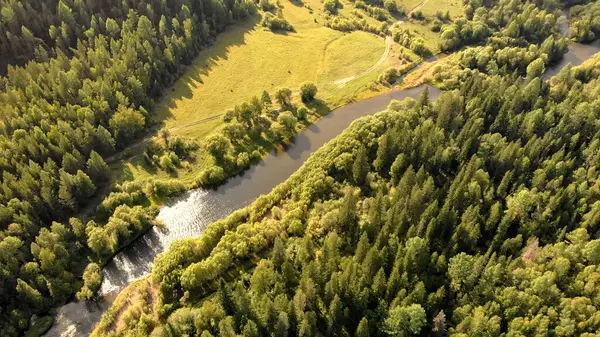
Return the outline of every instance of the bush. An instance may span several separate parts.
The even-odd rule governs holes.
[[[423,40],[419,38],[420,39],[413,40],[410,45],[410,49],[414,51],[417,54],[421,56],[426,56],[431,54],[431,51],[426,47],[424,42]]]
[[[388,67],[380,77],[380,82],[384,83],[385,82],[392,84],[395,82],[398,76],[398,72],[396,68],[392,67],[389,68]]]
[[[300,120],[305,120],[308,114],[308,109],[304,106],[302,106],[298,108],[296,112],[296,117]]]
[[[302,83],[300,88],[302,101],[305,102],[313,101],[317,92],[317,88],[315,84],[311,82],[306,82]]]
[[[223,168],[219,166],[213,166],[203,171],[200,177],[199,181],[201,185],[211,185],[219,183],[225,180],[226,176],[225,172]]]
[[[268,12],[266,13],[265,13],[261,22],[261,25],[268,28],[272,30],[279,30],[294,31],[294,27],[290,24],[283,18],[275,15],[269,12]]]
[[[262,10],[265,11],[270,11],[276,8],[276,5],[269,0],[260,0],[259,4]]]
[[[433,22],[431,27],[431,31],[435,32],[439,32],[441,31],[442,23],[439,19],[435,19]]]
[[[411,17],[416,20],[424,20],[425,18],[423,12],[420,10],[411,13]]]
[[[262,159],[262,155],[258,150],[254,150],[252,153],[252,159],[254,160],[258,160]]]
[[[395,1],[393,0],[385,0],[384,3],[384,8],[390,12],[391,13],[397,13],[398,11],[398,7]]]
[[[173,179],[174,180],[153,180],[150,182],[148,182],[145,188],[145,193],[150,197],[156,199],[161,199],[183,191],[186,189],[185,185],[181,182],[177,180]]]
[[[238,154],[236,161],[238,168],[244,168],[248,166],[250,161],[250,159],[248,153],[244,152]]]
[[[339,5],[339,2],[336,0],[325,0],[324,3],[324,10],[328,13],[332,15],[334,15],[337,13],[337,9]]]

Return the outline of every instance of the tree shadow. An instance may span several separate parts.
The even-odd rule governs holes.
[[[305,104],[308,108],[314,111],[318,116],[322,117],[328,114],[332,111],[330,107],[322,100],[318,98],[313,99],[315,100],[305,103]]]
[[[168,119],[174,118],[172,111],[176,107],[178,102],[183,99],[188,99],[193,97],[193,90],[203,83],[203,77],[208,76],[213,68],[220,61],[228,59],[229,50],[233,47],[246,44],[246,35],[257,28],[260,21],[260,15],[256,14],[246,20],[235,24],[229,27],[224,31],[218,34],[214,42],[198,53],[190,65],[184,70],[182,75],[167,89],[166,89],[162,98],[158,99],[154,111],[153,120],[159,125],[164,125],[164,121]]]

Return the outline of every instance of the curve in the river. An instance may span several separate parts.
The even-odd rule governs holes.
[[[199,189],[189,191],[163,207],[158,216],[167,226],[163,230],[155,227],[126,249],[114,257],[104,269],[104,278],[101,291],[103,298],[95,303],[71,302],[57,309],[56,322],[46,336],[53,337],[81,336],[88,335],[119,291],[133,281],[149,274],[156,256],[167,249],[174,240],[199,236],[207,225],[248,204],[262,194],[266,194],[296,171],[314,151],[339,134],[357,118],[373,114],[386,108],[390,101],[395,99],[400,100],[408,97],[417,98],[424,89],[424,86],[400,91],[394,91],[337,109],[324,117],[293,138],[292,143],[284,150],[271,153],[260,162],[239,176],[229,179],[225,184],[214,190]],[[572,44],[562,61],[548,68],[545,78],[555,75],[568,63],[578,65],[600,50],[600,41],[590,45]],[[441,91],[430,86],[430,96],[433,100],[438,97]]]

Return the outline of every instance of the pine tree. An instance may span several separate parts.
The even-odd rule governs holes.
[[[354,337],[370,337],[368,319],[364,316],[359,323],[359,324],[354,335]]]
[[[96,151],[92,151],[89,158],[87,162],[87,174],[91,177],[93,181],[103,181],[107,179],[109,174],[110,170],[108,166],[104,160]]]
[[[352,167],[353,181],[358,186],[363,186],[365,183],[366,177],[369,171],[369,166],[366,148],[363,146],[361,146],[358,152]]]
[[[235,314],[236,310],[236,306],[234,301],[232,292],[229,286],[224,279],[221,278],[219,281],[218,300],[226,314],[231,315]]]
[[[383,173],[387,173],[385,171],[388,166],[388,162],[390,153],[390,146],[387,134],[384,134],[379,140],[379,144],[378,146],[376,159],[373,163],[374,167],[378,172]]]
[[[285,254],[284,247],[282,241],[280,237],[276,237],[272,253],[272,257],[273,265],[276,269],[280,270],[285,260]]]

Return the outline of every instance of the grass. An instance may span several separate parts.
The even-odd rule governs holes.
[[[266,90],[272,92],[278,87],[287,87],[297,89],[303,81],[313,81],[320,88],[319,97],[325,100],[334,89],[331,82],[355,75],[368,68],[380,58],[385,48],[385,42],[383,38],[364,32],[354,32],[347,34],[332,30],[310,20],[309,10],[286,1],[283,9],[284,17],[296,28],[297,32],[284,34],[274,33],[257,25],[256,20],[235,26],[219,36],[214,46],[202,52],[184,76],[157,106],[158,119],[164,121],[166,127],[172,129],[172,134],[200,139],[220,125],[221,121],[217,120],[183,127],[193,122],[222,113]]]
[[[440,11],[445,14],[448,11],[450,15],[453,20],[460,17],[464,17],[464,7],[461,0],[428,0],[420,9],[427,18],[433,18],[438,11]],[[396,0],[397,4],[403,8],[404,8],[407,13],[419,5],[423,0]]]
[[[434,55],[440,52],[439,45],[441,41],[440,34],[432,31],[429,27],[423,25],[415,22],[413,20],[404,22],[397,26],[404,29],[408,29],[414,32],[418,36],[420,36],[425,42],[425,44]]]
[[[260,26],[258,17],[233,26],[218,36],[213,46],[201,52],[180,80],[168,91],[163,99],[157,103],[155,119],[171,131],[172,135],[190,138],[199,142],[210,133],[222,126],[221,118],[215,117],[265,91],[272,93],[279,87],[288,87],[297,92],[301,83],[312,80],[319,89],[317,96],[328,109],[338,107],[367,93],[372,96],[381,90],[369,86],[384,69],[398,61],[390,57],[373,71],[342,85],[343,81],[363,73],[377,63],[382,57],[386,48],[385,38],[373,34],[359,31],[347,33],[336,31],[323,26],[322,3],[318,0],[308,0],[303,3],[285,1],[281,3],[283,15],[295,28],[296,32],[273,32]],[[128,180],[165,179],[174,177],[163,171],[149,171],[141,163],[142,146],[132,149],[133,159],[112,164],[115,180]],[[186,184],[194,183],[200,170],[212,164],[211,158],[203,154],[194,161],[184,163],[175,176]]]
[[[434,17],[437,12],[440,11],[445,14],[448,10],[453,21],[454,20],[464,16],[464,7],[461,0],[428,0],[426,4],[420,9],[426,17]]]
[[[422,2],[422,0],[396,0],[396,2],[399,7],[399,8],[403,8],[406,13],[408,13]],[[428,1],[433,1],[431,0],[430,0]]]
[[[332,109],[342,106],[350,102],[371,97],[389,88],[374,84],[377,78],[389,66],[400,67],[416,56],[411,52],[394,43],[383,63],[365,74],[385,56],[386,45],[385,38],[374,34],[359,31],[344,33],[324,27],[323,5],[320,0],[307,0],[303,2],[280,1],[283,17],[295,27],[295,32],[273,32],[260,26],[258,16],[245,22],[232,26],[218,36],[213,46],[201,52],[179,81],[172,86],[157,104],[154,119],[168,128],[173,136],[181,136],[195,140],[201,145],[202,139],[223,125],[220,115],[266,90],[272,94],[278,87],[289,87],[294,91],[298,102],[297,92],[301,82],[312,81],[318,86],[319,109],[308,120],[313,122]],[[162,170],[149,169],[144,165],[141,154],[145,146],[130,148],[132,155],[128,159],[112,162],[113,181],[133,180],[168,179],[176,178],[187,186],[193,187],[202,171],[214,164],[214,159],[203,151],[197,151],[195,159],[183,161],[175,174],[170,174]],[[421,35],[430,49],[436,54],[439,35],[417,22],[404,22],[403,26]],[[355,8],[352,3],[345,3],[340,15]],[[377,20],[364,16],[368,20]]]

